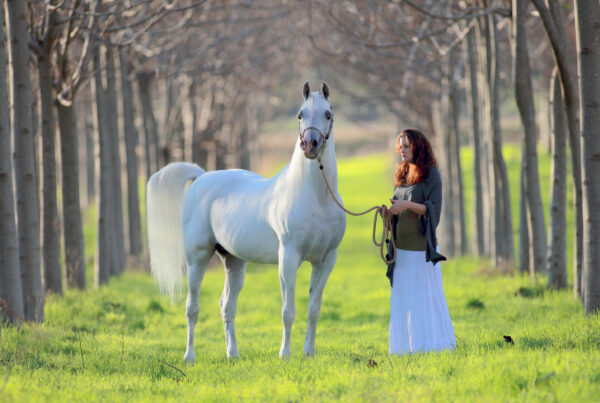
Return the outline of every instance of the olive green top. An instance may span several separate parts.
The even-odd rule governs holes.
[[[399,200],[407,200],[424,205],[427,200],[431,202],[435,210],[436,221],[432,224],[434,229],[437,225],[442,204],[441,185],[441,178],[437,168],[432,166],[423,181],[412,185],[395,187],[393,198]],[[395,243],[397,248],[406,250],[421,251],[426,250],[427,244],[425,218],[409,210],[406,210],[398,215],[395,233]]]
[[[427,241],[425,235],[420,232],[419,225],[419,215],[408,209],[398,215],[398,220],[395,233],[395,245],[399,249],[414,251],[425,251]],[[417,193],[422,193],[422,182],[414,185],[397,187],[394,192],[394,199],[401,200],[409,200],[418,203],[423,203],[423,201],[416,201],[415,197]]]

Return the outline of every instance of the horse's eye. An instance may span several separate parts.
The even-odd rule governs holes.
[[[327,120],[331,119],[331,113],[330,111],[326,111],[325,114],[325,116]]]
[[[297,116],[298,119],[302,119],[302,112],[299,112]]]

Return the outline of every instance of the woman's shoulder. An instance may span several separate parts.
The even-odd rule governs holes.
[[[438,168],[435,166],[431,166],[427,175],[427,176],[424,181],[428,183],[431,183],[441,181],[441,175]]]

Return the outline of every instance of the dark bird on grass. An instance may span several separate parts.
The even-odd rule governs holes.
[[[511,336],[504,335],[503,337],[505,342],[510,344],[513,345],[514,345],[514,342]]]
[[[376,367],[378,365],[376,361],[372,359],[369,359],[367,363],[367,366],[371,368]]]

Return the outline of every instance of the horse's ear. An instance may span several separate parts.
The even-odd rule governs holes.
[[[303,89],[303,93],[304,99],[307,99],[310,94],[310,87],[308,82],[309,81],[305,82]]]
[[[322,85],[322,93],[326,100],[327,99],[328,101],[330,93],[329,88],[326,82],[323,82]]]

